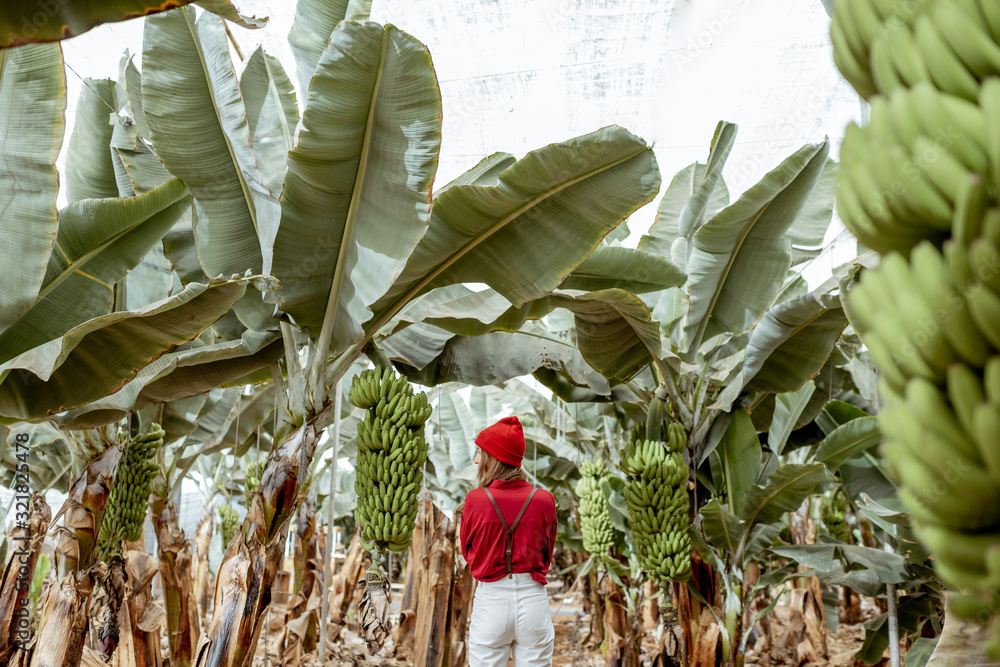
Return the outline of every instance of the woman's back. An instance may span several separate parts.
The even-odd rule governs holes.
[[[485,489],[477,488],[468,494],[462,516],[460,533],[463,555],[470,564],[473,577],[480,581],[494,581],[506,576],[505,530]],[[514,532],[511,559],[513,573],[530,572],[533,579],[543,585],[547,583],[545,576],[550,566],[557,525],[557,518],[554,498],[549,491],[538,489],[519,520]],[[511,526],[531,493],[532,487],[526,480],[498,480],[490,484],[489,489],[508,526]]]

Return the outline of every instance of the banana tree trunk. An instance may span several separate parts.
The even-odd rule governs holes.
[[[600,647],[604,641],[604,629],[605,607],[606,601],[601,592],[598,574],[595,569],[591,569],[584,581],[585,592],[585,609],[590,617],[590,625],[588,634],[584,641],[585,645]]]
[[[455,554],[455,524],[433,504],[429,496],[421,501],[422,520],[426,521],[424,537],[425,554],[417,554],[423,561],[421,565],[423,572],[421,579],[415,631],[415,645],[412,665],[416,667],[450,667],[451,632],[450,627]]]
[[[160,619],[155,613],[156,608],[151,605],[152,600],[151,583],[158,569],[157,559],[145,553],[143,547],[143,541],[140,537],[139,541],[125,544],[126,571],[128,576],[129,595],[119,614],[119,623],[121,638],[114,662],[119,667],[161,667],[162,662],[159,631]]]
[[[302,650],[309,653],[316,649],[318,630],[318,616],[315,610],[306,612],[313,592],[317,585],[318,561],[317,555],[316,516],[316,490],[311,488],[299,506],[296,518],[296,531],[293,586],[291,592],[302,600],[290,610],[289,616],[292,620],[299,617],[304,613],[308,613],[310,617],[306,624],[305,633],[302,638]]]
[[[471,573],[471,569],[465,560],[457,556],[462,553],[459,531],[455,530],[454,543],[456,567],[451,604],[452,608],[452,617],[450,622],[451,638],[451,667],[464,667],[468,662],[468,652],[467,633],[476,583]],[[455,521],[456,526],[460,525],[461,517],[461,511],[456,511]]]
[[[113,476],[122,451],[114,446],[89,463],[86,469],[73,481],[66,501],[56,517],[62,521],[54,530],[54,568],[57,583],[49,587],[42,605],[41,619],[31,663],[31,667],[77,667],[80,663],[89,623],[89,602],[96,580],[91,568],[96,559],[97,538],[107,505],[113,481]]]
[[[41,494],[33,494],[26,505],[27,519],[18,522],[7,536],[7,559],[0,578],[0,628],[5,628],[0,635],[0,664],[13,664],[23,659],[13,659],[14,653],[27,653],[27,644],[33,634],[30,630],[30,606],[26,603],[35,568],[51,518],[51,511]]]
[[[89,572],[71,572],[50,586],[41,610],[41,621],[31,661],[31,667],[79,667],[88,629],[90,595],[96,582],[94,576]]]
[[[927,667],[950,667],[958,664],[964,667],[997,667],[1000,663],[988,658],[985,653],[985,644],[994,637],[996,632],[995,623],[983,625],[971,620],[963,619],[949,610],[946,614],[941,635],[934,652],[927,663]]]
[[[289,435],[270,456],[262,474],[259,490],[254,492],[248,514],[240,530],[228,546],[216,579],[212,618],[196,652],[196,666],[201,667],[250,667],[271,601],[271,589],[285,549],[289,520],[296,508],[300,487],[306,471],[300,464],[308,465],[315,451],[322,429],[332,410],[332,404],[328,403],[315,417]]]
[[[317,497],[314,489],[311,489],[299,506],[296,519],[296,532],[297,538],[295,546],[294,576],[292,593],[308,600],[317,580],[317,559],[316,512]],[[301,611],[297,607],[295,616]]]
[[[151,504],[153,508],[153,523],[158,545],[159,570],[162,581],[170,655],[175,667],[189,667],[199,638],[199,621],[193,586],[190,544],[178,524],[174,508],[159,497],[154,497]]]
[[[196,558],[197,558],[195,580],[194,584],[200,622],[204,622],[209,610],[210,592],[212,590],[208,554],[213,528],[213,516],[212,512],[206,512],[202,517],[196,530],[195,538]]]
[[[638,638],[636,634],[636,620],[633,615],[628,613],[627,604],[623,590],[613,582],[608,575],[601,579],[601,588],[605,599],[604,616],[604,635],[606,662],[607,667],[639,667],[640,650]]]

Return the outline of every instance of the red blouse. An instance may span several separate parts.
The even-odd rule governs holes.
[[[472,574],[477,580],[486,582],[498,580],[506,576],[504,530],[492,504],[482,488],[476,488],[467,495],[460,525],[460,533],[463,555],[470,565]],[[530,572],[533,579],[543,585],[547,583],[545,576],[550,567],[557,529],[557,515],[553,494],[543,489],[539,489],[521,518],[513,536],[512,567],[514,573]],[[511,525],[530,493],[531,486],[526,480],[498,481],[492,483],[489,488],[507,523]]]

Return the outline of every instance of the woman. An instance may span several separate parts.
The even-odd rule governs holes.
[[[474,597],[469,634],[469,663],[471,667],[505,667],[512,652],[515,667],[551,666],[554,641],[554,631],[550,615],[545,576],[551,563],[557,524],[555,501],[550,492],[532,487],[525,479],[521,466],[525,447],[522,426],[516,416],[504,418],[481,432],[476,439],[479,486],[467,495],[461,520],[460,536],[463,553],[478,584]]]

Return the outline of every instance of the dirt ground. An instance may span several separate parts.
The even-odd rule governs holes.
[[[597,647],[584,645],[588,629],[589,620],[575,601],[562,601],[554,599],[552,607],[556,639],[552,667],[605,667],[606,660]],[[321,667],[354,667],[364,665],[381,665],[387,667],[401,667],[412,663],[408,660],[391,658],[392,644],[388,642],[379,655],[369,656],[356,632],[348,628],[345,642],[329,646],[335,655]],[[836,632],[826,634],[827,660],[809,663],[818,667],[855,667],[854,655],[864,642],[864,627],[860,624],[841,624]],[[790,651],[766,651],[760,655],[750,649],[746,657],[745,667],[798,667]],[[788,617],[788,609],[780,606],[773,611],[773,632],[779,634]],[[648,655],[655,647],[654,637],[650,636],[644,648]],[[307,660],[300,663],[300,667],[320,667],[318,661]],[[260,651],[254,665],[264,665]],[[280,664],[272,652],[270,666]],[[650,664],[648,659],[642,664]]]

